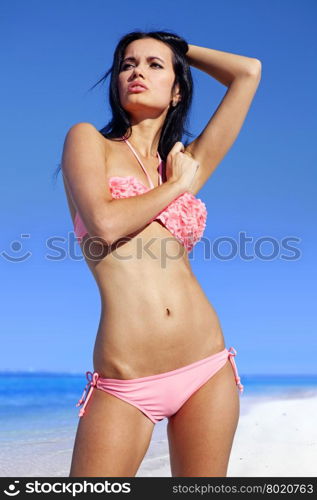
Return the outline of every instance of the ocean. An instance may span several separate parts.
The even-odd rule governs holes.
[[[0,440],[13,437],[21,431],[26,432],[47,427],[52,425],[73,424],[77,420],[79,408],[75,406],[81,396],[87,382],[85,374],[73,374],[30,372],[0,372]],[[304,397],[312,395],[317,392],[317,375],[244,375],[240,375],[244,390],[240,398],[250,397],[255,398],[277,398]]]

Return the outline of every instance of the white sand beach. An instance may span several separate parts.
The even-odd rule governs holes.
[[[233,445],[228,470],[228,477],[266,476],[275,477],[317,476],[317,429],[316,425],[317,407],[317,392],[307,391],[306,397],[298,397],[273,399],[243,395],[240,399],[240,418]],[[55,477],[68,476],[76,428],[64,425],[56,429],[52,428],[32,434],[24,433],[19,440],[2,442],[0,457],[0,475],[7,477],[19,476],[30,477],[48,476]],[[167,419],[155,425],[151,444],[137,473],[137,477],[171,477],[168,446],[166,431]]]

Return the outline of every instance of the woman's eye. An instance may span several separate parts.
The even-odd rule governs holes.
[[[127,68],[128,66],[132,66],[131,64],[127,63],[123,65],[122,68],[123,70]],[[158,67],[162,68],[162,66],[160,64],[156,63],[151,63],[151,67],[153,65],[159,66]]]

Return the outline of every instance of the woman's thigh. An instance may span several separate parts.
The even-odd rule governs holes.
[[[86,408],[85,414],[79,420],[74,446],[69,477],[134,477],[149,446],[154,426],[153,422],[137,408],[129,403],[98,389],[94,389]]]
[[[239,395],[231,363],[228,359],[223,367],[189,398],[176,414],[169,419],[167,428],[169,444],[172,476],[177,477],[185,476],[190,477],[226,477],[228,464],[233,441],[240,414],[240,406]]]

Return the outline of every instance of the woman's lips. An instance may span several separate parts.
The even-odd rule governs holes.
[[[131,92],[135,92],[137,93],[142,92],[146,90],[149,90],[141,86],[136,85],[132,87],[128,87],[128,91]]]

